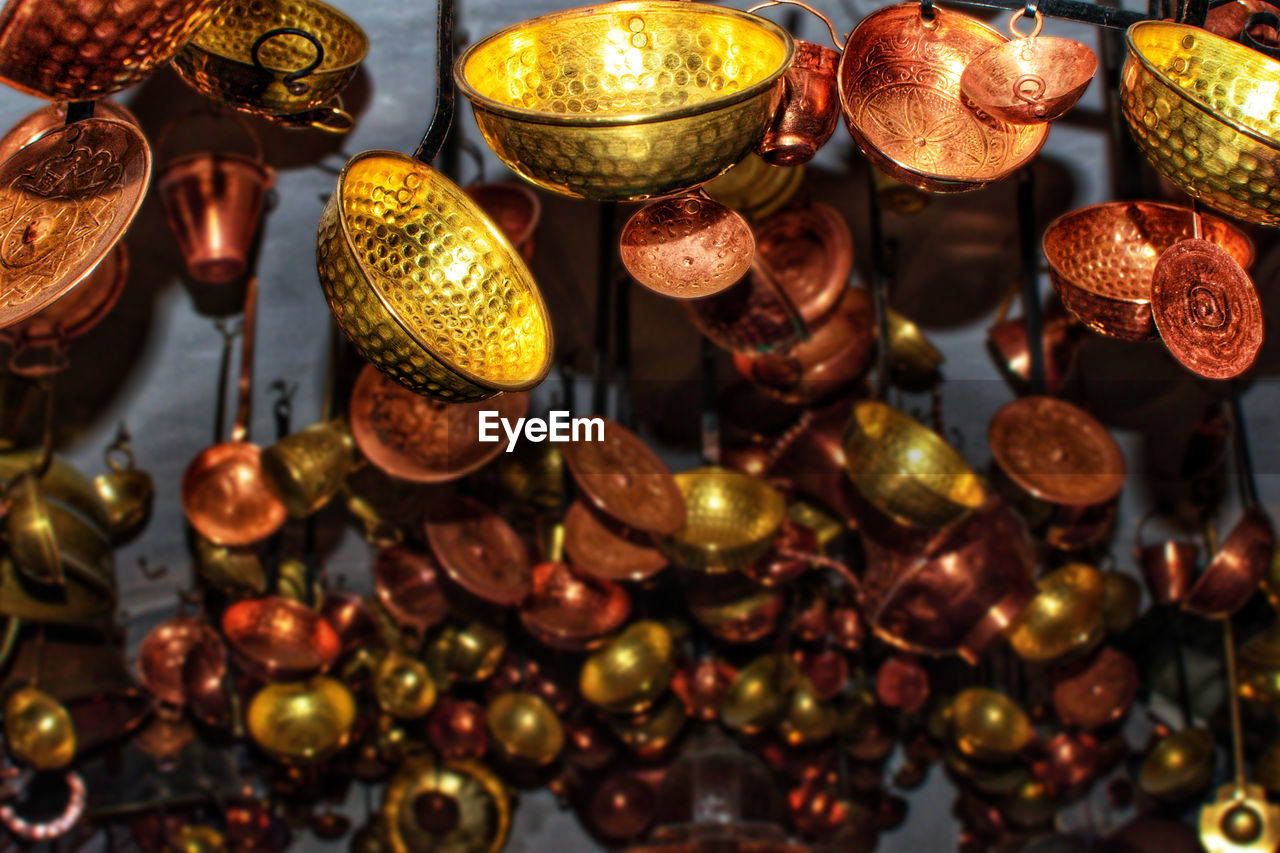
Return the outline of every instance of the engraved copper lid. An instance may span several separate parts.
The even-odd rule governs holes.
[[[103,320],[119,300],[127,280],[129,266],[125,243],[121,240],[104,258],[72,291],[25,320],[0,330],[0,336],[19,346],[54,346],[85,334]]]
[[[1264,326],[1260,301],[1250,277],[1226,249],[1202,239],[1187,239],[1177,243],[1162,255],[1152,276],[1151,295],[1154,322],[1167,349],[1189,370],[1211,379],[1227,379],[1241,374],[1252,365],[1262,345]]]
[[[1221,617],[1229,615],[1242,607],[1257,590],[1275,550],[1275,536],[1271,519],[1257,507],[1246,510],[1226,538],[1218,551],[1182,601],[1182,608],[1205,617]]]
[[[496,513],[474,499],[456,496],[436,504],[428,513],[425,525],[426,535],[432,551],[449,577],[466,591],[486,601],[501,606],[516,606],[529,594],[531,580],[529,552],[519,535]]]
[[[0,295],[0,328],[22,321],[64,296],[83,281],[116,244],[136,214],[148,186],[151,158],[146,140],[134,125],[111,119],[89,118],[64,126],[26,145],[0,166]]]
[[[1052,283],[1067,309],[1094,332],[1127,340],[1144,340],[1156,335],[1151,313],[1151,280],[1160,254],[1180,240],[1193,236],[1193,219],[1189,209],[1165,203],[1143,202],[1110,202],[1069,212],[1050,223],[1043,237],[1043,250],[1050,267]],[[1203,237],[1225,248],[1245,268],[1253,261],[1253,245],[1239,229],[1220,218],[1202,215]]]
[[[509,441],[504,431],[497,427],[498,442],[480,442],[480,411],[496,411],[500,417],[514,421],[528,412],[528,393],[512,391],[479,403],[449,403],[415,394],[368,364],[362,370],[352,390],[349,409],[352,434],[361,452],[374,466],[395,477],[415,482],[433,483],[454,480],[478,469],[503,452]]]
[[[1109,647],[1105,647],[1088,662],[1076,665],[1060,672],[1055,679],[1053,690],[1053,704],[1060,721],[1065,725],[1093,730],[1120,719],[1128,709],[1137,693],[1139,682],[1137,666],[1129,656]]]
[[[643,581],[655,575],[668,565],[667,559],[645,535],[627,530],[608,520],[581,501],[575,501],[570,507],[565,518],[565,550],[569,558],[580,573],[599,579],[614,581]]]
[[[520,609],[520,618],[525,627],[541,641],[556,648],[573,651],[592,649],[624,623],[630,612],[630,600],[625,590],[618,584],[580,574],[563,561],[546,561],[535,566],[532,572],[532,590]]]
[[[441,584],[440,572],[432,556],[405,546],[396,546],[380,550],[374,562],[373,571],[375,590],[380,603],[397,625],[422,633],[437,624],[448,615],[449,609]]]
[[[672,535],[683,526],[685,519],[684,499],[665,463],[636,436],[616,422],[605,420],[602,441],[578,440],[563,445],[570,472],[589,503],[631,529],[657,535]]]
[[[1105,503],[1118,495],[1125,481],[1125,461],[1119,446],[1101,423],[1082,409],[1057,398],[1035,396],[1017,399],[1003,407],[992,420],[987,434],[994,461],[1014,483],[1036,498],[1058,505],[1085,507]]]
[[[619,252],[622,263],[637,282],[660,295],[681,299],[693,299],[713,295],[738,282],[747,272],[755,255],[755,240],[750,226],[741,215],[707,196],[696,193],[657,201],[643,207],[628,220],[621,234]]]

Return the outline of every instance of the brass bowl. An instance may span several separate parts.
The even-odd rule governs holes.
[[[966,756],[979,761],[1003,761],[1012,758],[1033,740],[1035,734],[1027,714],[1015,701],[1003,693],[974,686],[963,691],[954,698],[950,707],[950,734],[955,747]]]
[[[1280,113],[1276,109],[1274,82],[1280,75],[1280,62],[1238,43],[1191,26],[1163,21],[1147,21],[1134,24],[1127,32],[1128,55],[1121,79],[1121,107],[1133,137],[1155,168],[1184,191],[1217,210],[1246,221],[1271,226],[1280,225]]]
[[[212,17],[174,57],[173,67],[186,82],[207,97],[242,111],[271,118],[282,117],[287,124],[311,124],[322,129],[347,130],[354,124],[350,115],[331,103],[348,84],[368,52],[368,40],[362,29],[349,17],[319,0],[228,0],[218,5]]]
[[[875,166],[901,182],[935,193],[965,192],[1006,177],[1033,159],[1047,137],[1047,125],[1014,125],[998,121],[964,105],[960,82],[965,67],[987,50],[1008,41],[1003,35],[975,18],[945,9],[936,9],[933,20],[926,22],[917,3],[886,7],[867,17],[850,33],[839,67],[837,84],[844,118],[855,141]]]
[[[786,505],[781,495],[764,480],[721,467],[705,467],[675,474],[676,482],[684,498],[687,514],[684,526],[673,535],[659,540],[659,546],[671,560],[688,568],[709,572],[721,572],[746,566],[766,552],[786,515]]]
[[[218,4],[215,0],[114,0],[110,3],[79,0],[8,0],[0,14],[0,78],[22,91],[60,101],[93,100],[134,85],[168,60],[204,21]]]
[[[1017,655],[1024,660],[1038,662],[1050,661],[1086,647],[1100,639],[1103,628],[1103,609],[1104,588],[1102,574],[1086,563],[1070,563],[1038,579],[1036,595],[1006,629],[1006,636]]]
[[[523,692],[507,692],[495,696],[489,703],[486,710],[487,722],[492,739],[502,755],[514,762],[527,765],[541,766],[551,763],[560,753],[564,744],[564,732],[562,724],[555,712],[543,699],[531,693]]]
[[[664,624],[652,621],[634,622],[584,661],[579,678],[580,693],[588,702],[610,713],[634,714],[646,710],[666,689],[675,671],[676,663],[672,634]]]
[[[321,282],[337,323],[364,358],[414,392],[450,402],[470,402],[489,398],[500,392],[525,390],[538,384],[550,369],[552,344],[551,321],[534,279],[518,253],[473,200],[442,174],[406,156],[386,151],[369,151],[356,156],[341,171],[337,189],[325,209],[319,227],[317,261]]]
[[[795,46],[790,34],[762,18],[732,9],[663,0],[636,0],[560,11],[529,20],[495,33],[469,47],[454,65],[458,89],[471,100],[477,124],[488,144],[505,164],[533,184],[569,197],[622,201],[672,195],[711,180],[745,157],[770,123],[781,96],[778,82],[792,62]]]
[[[1193,223],[1190,208],[1165,203],[1119,201],[1090,206],[1066,213],[1050,223],[1043,236],[1043,249],[1050,268],[1051,281],[1067,310],[1096,333],[1125,340],[1144,340],[1157,336],[1150,305],[1152,276],[1160,256],[1177,242],[1193,236]],[[1217,217],[1202,215],[1202,237],[1225,248],[1243,268],[1253,263],[1253,245],[1238,228]]]
[[[964,459],[937,434],[903,413],[877,401],[863,401],[855,406],[844,436],[847,471],[856,488],[869,503],[899,523],[920,528],[938,528],[955,522],[982,504],[985,496],[983,485]]]
[[[269,684],[254,696],[246,712],[246,722],[248,733],[255,743],[271,756],[287,763],[305,765],[322,761],[344,746],[348,742],[356,714],[356,703],[351,693],[341,682],[322,676],[304,682]]]
[[[478,762],[467,760],[439,763],[429,758],[412,758],[400,768],[388,783],[381,808],[389,849],[395,853],[430,850],[434,853],[499,853],[508,838],[511,822],[511,797],[501,780],[490,770]]]

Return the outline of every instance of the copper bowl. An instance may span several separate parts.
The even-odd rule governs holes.
[[[225,669],[225,651],[221,639],[207,623],[187,617],[179,617],[162,623],[149,631],[139,647],[137,664],[139,677],[143,685],[161,702],[180,707],[186,704],[185,663],[193,654],[203,656],[215,663],[220,660]]]
[[[498,514],[474,499],[457,497],[440,502],[429,510],[425,524],[425,531],[431,550],[450,579],[468,593],[492,604],[505,607],[517,605],[527,597],[531,586],[529,553],[524,541]]]
[[[449,610],[442,586],[441,572],[431,555],[414,550],[406,546],[397,546],[381,550],[375,560],[373,570],[375,589],[379,602],[397,624],[421,634],[442,621],[448,614]]]
[[[1047,137],[1047,125],[1011,125],[991,118],[964,105],[959,84],[965,68],[987,50],[1008,41],[1002,34],[976,19],[947,9],[937,8],[928,20],[917,3],[886,7],[865,18],[849,35],[838,71],[838,87],[844,119],[855,141],[875,166],[904,183],[937,193],[970,191],[1009,175],[1032,160]]]
[[[1044,233],[1043,246],[1053,284],[1067,309],[1094,332],[1125,340],[1146,340],[1157,336],[1150,305],[1152,276],[1160,256],[1177,241],[1194,236],[1191,209],[1158,202],[1109,202],[1066,213],[1052,222]],[[1202,214],[1203,238],[1225,248],[1242,267],[1249,267],[1253,258],[1253,244],[1239,229],[1220,218]]]
[[[541,219],[541,202],[537,194],[522,184],[511,182],[473,183],[463,188],[503,232],[528,264],[533,260],[536,231]]]
[[[237,667],[248,676],[263,681],[297,681],[324,672],[336,659],[340,650],[340,642],[332,627],[315,611],[294,600],[271,596],[240,601],[227,608],[222,617],[222,629]]]
[[[864,613],[876,634],[896,648],[934,655],[957,653],[972,662],[1035,595],[1032,572],[1036,562],[1031,540],[1023,522],[999,498],[992,498],[967,518],[937,535],[901,543],[867,533],[864,537],[868,567],[863,579],[866,598]]]
[[[1181,603],[1183,609],[1210,618],[1226,617],[1243,607],[1257,590],[1275,552],[1275,532],[1270,518],[1258,508],[1250,508],[1245,511]]]
[[[624,623],[631,610],[630,599],[624,588],[612,582],[582,575],[574,571],[567,562],[547,561],[533,567],[531,593],[520,609],[521,622],[532,634],[548,646],[571,651],[582,651],[598,647],[608,635]]]
[[[649,536],[625,529],[579,499],[571,505],[565,517],[565,551],[571,561],[580,572],[602,580],[615,581],[646,581],[667,567],[668,561]]]
[[[56,346],[83,335],[99,324],[108,315],[119,299],[127,280],[129,266],[126,245],[122,240],[107,254],[76,288],[62,298],[23,321],[0,330],[0,336],[16,348]]]

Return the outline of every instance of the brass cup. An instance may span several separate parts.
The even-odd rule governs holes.
[[[965,461],[937,434],[903,413],[877,401],[862,401],[855,406],[844,436],[847,472],[854,485],[867,501],[898,523],[914,527],[937,528],[956,522],[983,503],[985,496],[983,484]]]
[[[13,691],[4,702],[3,711],[6,748],[16,760],[42,771],[62,769],[75,758],[77,747],[76,731],[70,715],[64,706],[50,695],[34,687],[26,686]]]
[[[356,464],[354,440],[345,421],[335,421],[313,424],[294,434],[281,439],[263,450],[261,460],[263,473],[292,517],[301,518],[312,514],[327,504],[341,489],[346,478]]]
[[[374,673],[373,689],[379,708],[397,719],[417,719],[426,715],[435,703],[437,692],[435,684],[425,664],[421,661],[393,649],[385,655]]]
[[[957,749],[966,756],[979,761],[1002,761],[1013,757],[1031,742],[1034,735],[1029,718],[1016,702],[1003,693],[983,688],[968,688],[954,698],[950,707],[950,731],[952,740]]]
[[[788,656],[774,654],[763,656],[750,663],[737,673],[724,695],[720,707],[720,719],[728,727],[749,735],[758,733],[780,721],[786,714],[790,706],[790,696],[800,678],[799,670]]]
[[[652,621],[639,621],[632,624],[586,659],[581,670],[579,684],[581,694],[587,701],[609,713],[638,713],[645,710],[665,691],[675,671],[674,645],[671,633],[664,624]]]
[[[1101,639],[1103,628],[1104,583],[1102,574],[1090,565],[1073,563],[1048,574],[1037,582],[1037,593],[1006,630],[1006,635],[1015,652],[1024,660],[1042,662],[1056,659],[1089,646]]]
[[[320,676],[304,682],[269,684],[257,693],[251,701],[246,713],[247,731],[256,744],[274,758],[285,763],[303,766],[319,763],[343,747],[349,739],[356,715],[356,703],[351,693],[342,683],[328,677]]]
[[[265,570],[256,552],[250,548],[225,546],[216,544],[197,534],[195,538],[196,570],[201,579],[227,594],[234,596],[265,594],[267,585]]]
[[[944,361],[944,357],[913,321],[890,308],[888,314],[888,345],[890,362],[893,369],[909,379],[916,380],[933,376]]]
[[[388,783],[380,811],[387,842],[376,850],[403,853],[429,850],[438,853],[499,853],[506,843],[511,827],[511,797],[502,781],[484,765],[472,760],[439,762],[429,757],[414,757],[404,763]],[[366,851],[353,844],[352,850]]]
[[[564,745],[564,728],[554,710],[541,698],[531,693],[521,692],[501,693],[490,701],[486,710],[488,727],[494,743],[505,757],[515,762],[537,766],[549,764],[559,755]]]
[[[1167,801],[1180,801],[1200,792],[1209,784],[1214,771],[1214,739],[1206,729],[1187,728],[1163,738],[1147,754],[1142,763],[1138,778],[1139,787],[1145,794]]]
[[[130,541],[140,533],[150,519],[154,500],[154,481],[149,473],[135,467],[133,453],[125,441],[119,441],[107,449],[105,456],[109,471],[93,478],[94,487],[106,511],[108,519],[108,530],[113,544],[118,545]]]
[[[60,585],[64,583],[64,568],[50,507],[41,490],[39,475],[30,471],[22,474],[10,484],[6,492],[5,536],[13,559],[18,568],[28,579],[38,584]]]
[[[720,467],[704,467],[674,475],[683,496],[687,512],[685,524],[674,535],[658,539],[659,548],[672,560],[688,568],[709,573],[725,572],[748,565],[766,552],[786,515],[785,501],[777,491],[762,479]]]

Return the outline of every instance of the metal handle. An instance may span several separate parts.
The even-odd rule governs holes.
[[[1275,30],[1280,31],[1280,15],[1269,11],[1255,11],[1248,16],[1240,34],[1240,41],[1250,48],[1274,59],[1280,59],[1280,45],[1262,43],[1251,31],[1256,27],[1268,27]]]
[[[250,49],[250,54],[253,65],[262,70],[275,74],[274,70],[266,68],[260,61],[260,50],[267,41],[285,35],[297,36],[309,42],[315,50],[316,54],[312,61],[303,67],[284,75],[282,82],[289,93],[295,95],[305,94],[311,88],[301,81],[312,74],[322,64],[325,54],[324,47],[318,38],[309,32],[293,27],[277,27],[263,33],[256,38]]]
[[[1025,8],[1017,10],[1009,19],[1008,28],[1014,37],[1020,39],[1037,37],[1043,29],[1044,17],[1034,3],[1028,3]],[[1032,16],[1034,20],[1033,29],[1029,34],[1024,35],[1018,31],[1016,26],[1019,20],[1028,16]]]
[[[822,12],[802,0],[765,0],[765,2],[758,3],[747,10],[748,14],[753,14],[762,9],[780,5],[792,5],[803,9],[820,18],[827,27],[838,51],[843,50],[844,44],[831,20]]]
[[[236,418],[231,434],[231,441],[243,441],[247,439],[251,407],[255,324],[257,299],[258,278],[256,272],[248,278],[245,291],[245,302],[243,312],[243,329],[242,352],[238,389],[238,405]]]
[[[454,53],[454,19],[455,15],[454,0],[439,0],[437,23],[437,95],[435,107],[431,121],[413,156],[417,161],[429,166],[439,153],[451,127],[455,108],[456,88],[453,75]]]
[[[354,117],[340,106],[329,105],[318,109],[310,122],[310,127],[336,135],[345,134],[354,128],[355,122]]]

